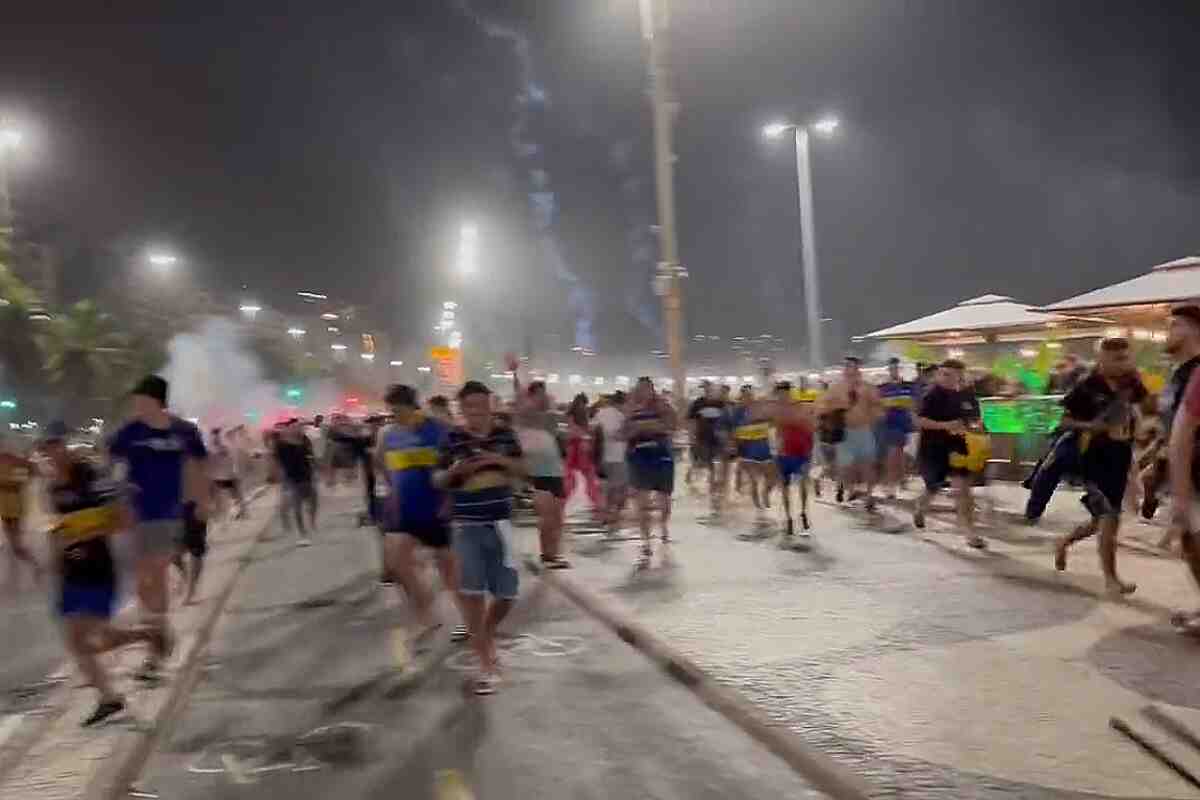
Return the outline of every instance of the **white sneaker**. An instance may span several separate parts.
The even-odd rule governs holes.
[[[306,536],[303,536],[299,538],[297,543],[299,547],[309,547],[312,543],[310,538]]]

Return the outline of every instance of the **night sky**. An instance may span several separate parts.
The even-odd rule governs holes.
[[[532,336],[541,348],[571,344],[580,307],[590,306],[596,347],[602,354],[643,353],[661,345],[639,234],[654,219],[650,137],[636,0],[327,3],[295,0],[287,3],[121,3],[122,16],[96,16],[91,4],[49,4],[38,21],[9,10],[0,32],[0,107],[26,128],[28,143],[12,168],[15,203],[23,230],[55,243],[66,256],[70,292],[86,294],[146,242],[176,247],[205,282],[232,290],[245,283],[268,304],[301,288],[328,292],[368,306],[400,336],[423,337],[437,301],[451,296]],[[798,346],[803,329],[793,157],[788,143],[763,141],[760,126],[776,118],[810,119],[834,111],[843,123],[835,138],[813,141],[817,237],[825,310],[834,336],[861,333],[991,291],[1043,303],[1143,272],[1155,263],[1200,252],[1200,48],[1200,6],[1193,2],[1077,0],[674,0],[673,66],[680,100],[677,185],[690,331],[731,337],[771,332]],[[488,280],[467,287],[451,271],[457,227],[464,219],[478,223]],[[546,230],[530,207],[530,170],[537,168],[556,211]],[[548,264],[537,242],[543,230],[560,245],[567,279]],[[545,105],[529,109],[531,80]]]

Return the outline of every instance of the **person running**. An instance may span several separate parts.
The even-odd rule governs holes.
[[[610,536],[616,535],[620,527],[621,514],[626,501],[628,486],[628,468],[626,462],[627,445],[622,437],[625,420],[624,408],[626,401],[624,392],[617,390],[602,403],[594,416],[600,439],[601,463],[600,471],[603,476],[605,493],[604,502],[604,522]]]
[[[567,448],[565,468],[564,494],[566,499],[572,498],[577,482],[577,474],[583,476],[586,493],[596,515],[601,515],[603,505],[599,487],[594,455],[594,435],[589,414],[587,394],[579,393],[573,399],[567,411]]]
[[[675,470],[672,446],[672,437],[676,427],[675,411],[656,394],[652,380],[648,377],[640,377],[637,382],[626,417],[623,435],[627,442],[627,462],[629,466],[630,483],[635,493],[642,544],[642,550],[638,564],[639,570],[648,567],[653,553],[651,534],[651,509],[657,496],[660,515],[661,538],[664,545],[670,542],[669,526]]]
[[[725,461],[724,452],[728,447],[730,427],[730,413],[726,401],[721,399],[719,391],[709,380],[701,382],[701,394],[689,407],[688,418],[691,428],[692,447],[688,484],[693,470],[707,471],[710,506],[714,518],[720,514],[722,503],[722,467]]]
[[[298,534],[297,544],[302,547],[310,545],[309,530],[315,531],[319,503],[316,482],[317,461],[311,439],[306,434],[297,420],[290,420],[279,430],[274,443],[273,464],[276,475],[280,480],[280,506],[281,524],[284,531],[289,531],[294,518]],[[305,523],[306,511],[308,520],[307,528]]]
[[[121,502],[118,485],[112,480],[102,480],[94,467],[68,450],[65,442],[67,427],[59,422],[52,422],[47,428],[42,448],[49,462],[48,498],[56,519],[49,533],[59,584],[56,611],[63,621],[64,635],[67,647],[89,684],[98,690],[98,704],[81,723],[85,728],[100,723],[125,709],[125,700],[115,689],[110,675],[99,657],[101,653],[136,642],[146,642],[159,651],[166,649],[162,629],[153,627],[132,629],[118,628],[111,623],[117,600],[117,574],[107,537],[120,530],[127,513]]]
[[[873,493],[876,476],[877,451],[874,428],[881,414],[879,395],[876,388],[862,380],[861,360],[852,354],[844,359],[842,380],[831,386],[822,399],[822,410],[830,414],[831,437],[837,440],[838,445],[836,458],[841,480],[837,499],[842,500],[841,486],[851,487],[851,501],[863,496],[868,512],[874,512],[876,503]],[[863,490],[855,489],[861,485]]]
[[[1200,306],[1189,304],[1172,309],[1165,350],[1178,363],[1162,399],[1169,430],[1168,453],[1171,493],[1170,536],[1180,542],[1182,556],[1194,580],[1200,585],[1200,508],[1200,463],[1197,441],[1200,436],[1200,359]],[[1175,626],[1188,633],[1200,633],[1200,611],[1173,614],[1172,621]]]
[[[494,692],[499,675],[495,639],[498,626],[510,610],[518,592],[519,580],[512,544],[513,483],[525,475],[522,447],[512,430],[494,426],[490,390],[479,381],[467,381],[457,395],[465,424],[447,432],[442,445],[434,484],[450,492],[455,530],[453,540],[460,571],[459,588],[463,613],[480,668],[474,687],[475,694],[488,695]]]
[[[1056,542],[1054,567],[1061,571],[1066,569],[1068,547],[1099,532],[1099,555],[1108,593],[1116,595],[1131,594],[1137,585],[1119,580],[1116,565],[1117,538],[1121,511],[1132,460],[1133,406],[1143,402],[1148,395],[1133,364],[1128,341],[1122,338],[1107,338],[1102,341],[1096,367],[1062,399],[1065,412],[1062,425],[1083,433],[1081,444],[1081,467],[1085,490],[1083,503],[1093,518]]]
[[[11,557],[8,576],[8,583],[14,591],[18,590],[22,564],[28,566],[36,584],[40,584],[42,571],[38,562],[25,543],[23,527],[27,511],[26,494],[28,485],[34,473],[34,464],[27,458],[15,450],[13,437],[0,435],[0,516],[0,520]]]
[[[912,416],[916,404],[917,388],[914,383],[902,379],[900,373],[900,359],[893,357],[888,360],[888,379],[878,389],[884,413],[876,432],[884,472],[883,479],[888,499],[895,499],[905,472],[905,447],[914,429]]]
[[[514,425],[523,450],[529,482],[533,490],[534,508],[538,518],[538,523],[542,564],[549,569],[566,569],[571,565],[561,554],[566,497],[562,448],[558,436],[558,423],[544,381],[533,381],[523,392],[519,376],[519,361],[511,354],[506,363],[512,375],[516,406],[514,410]]]
[[[776,384],[774,395],[773,423],[777,434],[778,452],[776,463],[779,475],[786,521],[785,535],[791,536],[795,533],[790,492],[791,483],[794,479],[798,486],[800,502],[801,536],[808,536],[810,529],[808,514],[808,478],[814,443],[814,424],[811,404],[794,399],[792,385],[786,380]]]
[[[221,428],[213,428],[211,432],[209,454],[209,468],[213,483],[215,504],[214,508],[216,517],[225,517],[224,498],[227,494],[234,501],[235,519],[242,519],[245,515],[245,505],[239,481],[235,454]]]
[[[423,579],[416,557],[419,546],[431,549],[444,587],[457,599],[458,576],[456,560],[450,546],[450,533],[445,496],[433,481],[447,427],[421,412],[416,390],[409,386],[397,384],[389,387],[384,399],[392,414],[392,421],[379,429],[374,450],[376,467],[383,477],[387,492],[382,504],[380,526],[384,536],[384,562],[387,573],[400,583],[413,606],[420,629],[416,638],[420,639],[440,626],[433,614],[435,595]]]
[[[978,549],[986,548],[986,541],[975,532],[971,480],[966,469],[954,466],[953,454],[967,454],[967,429],[980,415],[977,399],[963,386],[964,366],[961,361],[950,359],[942,364],[934,383],[925,391],[916,415],[916,424],[920,431],[917,460],[926,491],[917,500],[913,516],[914,526],[923,530],[932,497],[949,483],[953,485],[956,496],[957,519],[969,546]]]
[[[136,521],[131,529],[139,598],[148,623],[159,632],[159,646],[152,648],[137,677],[151,682],[158,678],[162,660],[168,656],[172,639],[168,623],[168,568],[183,538],[183,513],[185,500],[195,500],[197,513],[202,519],[208,516],[210,479],[207,473],[207,451],[197,426],[167,412],[168,381],[156,375],[148,375],[132,390],[133,419],[118,430],[109,444],[110,458],[127,466],[127,479],[135,490],[132,503]]]
[[[766,511],[769,507],[768,495],[774,476],[774,461],[771,450],[770,435],[770,417],[769,408],[755,400],[752,385],[746,384],[741,387],[738,404],[731,411],[731,425],[736,443],[740,473],[748,483],[750,496],[755,509],[756,525],[767,525]]]

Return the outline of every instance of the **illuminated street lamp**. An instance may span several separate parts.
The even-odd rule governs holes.
[[[168,252],[162,251],[151,251],[147,256],[148,263],[160,274],[164,274],[170,271],[172,267],[178,264],[179,260],[178,256]]]
[[[13,215],[7,177],[7,153],[19,148],[22,140],[22,135],[19,130],[0,119],[0,229],[12,229]]]
[[[396,367],[402,367],[404,363],[402,360],[393,360],[389,362],[389,366]]]
[[[243,302],[239,307],[239,311],[249,318],[254,319],[258,313],[262,311],[262,307],[258,303],[250,301],[251,302]]]
[[[373,362],[375,358],[375,354],[371,353],[361,353],[360,356],[363,360],[369,362]]]
[[[336,352],[342,352],[346,350],[347,346],[341,343],[335,343],[330,345],[330,349]]]
[[[763,128],[763,134],[769,138],[777,138],[793,130],[795,141],[801,235],[801,254],[806,306],[807,324],[810,343],[810,367],[819,368],[824,366],[817,262],[813,216],[812,184],[809,149],[809,128],[821,135],[832,135],[840,125],[835,117],[824,117],[807,126],[781,122],[772,123]]]
[[[306,335],[306,330],[302,328],[296,327],[292,327],[288,328],[287,333],[295,339],[299,339]]]
[[[457,269],[464,276],[473,276],[477,270],[478,252],[478,229],[473,223],[465,223],[460,227],[458,248],[456,260]]]

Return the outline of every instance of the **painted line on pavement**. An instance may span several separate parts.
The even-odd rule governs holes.
[[[754,705],[732,690],[717,684],[696,664],[611,604],[559,572],[541,569],[531,558],[526,564],[530,570],[541,575],[543,582],[554,588],[652,661],[703,702],[780,758],[817,789],[837,800],[867,800],[871,795],[879,796],[864,780],[827,755],[808,746],[789,730],[770,723]]]
[[[24,714],[12,714],[0,718],[0,750],[4,747],[7,740],[15,734],[22,724],[24,720]]]
[[[201,665],[211,639],[237,584],[251,562],[240,558],[225,583],[219,590],[194,635],[190,649],[184,652],[166,699],[146,728],[126,735],[110,757],[111,766],[96,775],[83,793],[83,798],[101,800],[124,800],[165,731],[169,730],[182,712],[202,672]],[[247,554],[259,546],[275,521],[275,515],[269,511],[258,521],[259,527],[246,549]]]

